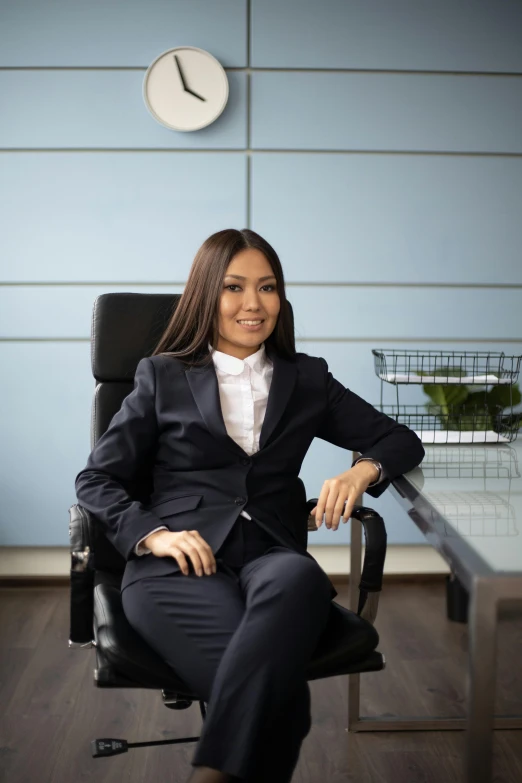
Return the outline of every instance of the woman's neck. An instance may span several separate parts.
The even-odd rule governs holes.
[[[262,345],[252,347],[244,346],[238,346],[227,342],[225,343],[219,341],[216,350],[234,357],[243,360],[259,351]]]

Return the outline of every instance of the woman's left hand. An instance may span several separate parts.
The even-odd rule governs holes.
[[[316,506],[310,513],[316,517],[316,525],[318,529],[324,521],[327,528],[337,530],[342,515],[343,522],[346,523],[350,517],[357,498],[366,490],[369,484],[376,480],[378,473],[378,468],[370,462],[365,461],[358,463],[349,470],[333,478],[325,480]]]

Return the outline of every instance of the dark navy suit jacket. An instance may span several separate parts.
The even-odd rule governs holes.
[[[137,366],[133,389],[90,454],[86,467],[77,474],[75,485],[78,501],[102,523],[105,535],[127,561],[121,589],[141,578],[168,574],[180,569],[174,558],[134,554],[136,543],[161,523],[173,531],[196,529],[216,553],[243,508],[283,545],[306,554],[307,514],[299,473],[304,458],[315,436],[381,462],[385,480],[367,492],[377,498],[395,477],[415,468],[422,460],[425,452],[420,440],[412,430],[381,413],[334,378],[324,359],[298,352],[294,360],[282,358],[267,344],[267,354],[273,363],[273,375],[257,453],[249,456],[227,433],[221,409],[217,376],[212,362],[206,367],[189,367],[177,359],[162,355],[142,359]],[[153,490],[147,503],[132,498],[125,489],[146,464],[152,465]]]

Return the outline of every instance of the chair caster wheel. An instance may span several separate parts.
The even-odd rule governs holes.
[[[92,757],[94,758],[117,755],[123,753],[128,752],[128,742],[123,739],[106,738],[102,739],[96,739],[91,742]]]
[[[192,701],[188,699],[181,698],[174,692],[170,691],[162,690],[162,696],[163,702],[165,706],[171,709],[178,710],[183,710],[188,708],[192,705]]]

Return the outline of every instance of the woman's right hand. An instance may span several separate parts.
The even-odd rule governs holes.
[[[189,575],[188,555],[198,576],[202,576],[204,571],[208,576],[216,572],[216,562],[211,548],[196,530],[173,532],[166,530],[160,530],[151,534],[144,539],[143,543],[156,557],[173,557],[177,562],[183,574]]]

